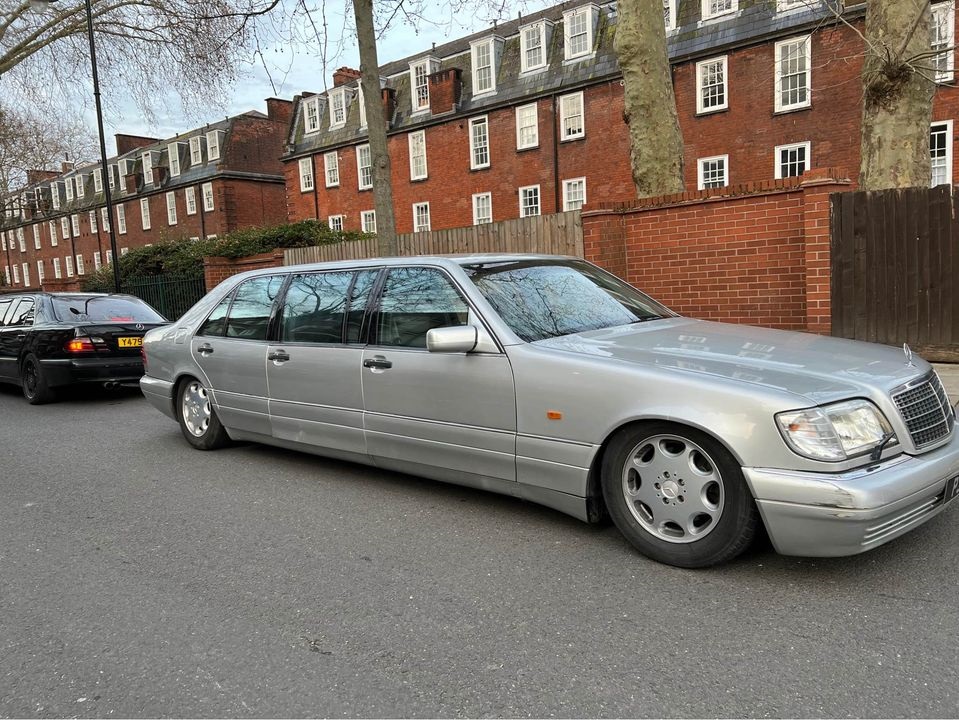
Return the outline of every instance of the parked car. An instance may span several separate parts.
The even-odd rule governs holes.
[[[166,323],[166,319],[138,297],[118,294],[25,292],[0,296],[0,382],[21,385],[25,397],[32,405],[54,401],[58,388],[79,383],[101,383],[107,386],[138,381],[144,372],[141,354],[142,339],[146,331]]]
[[[619,279],[585,262],[570,258],[506,255],[383,259],[252,271],[226,280],[172,325],[151,330],[144,338],[146,370],[140,386],[150,403],[178,422],[188,443],[205,451],[235,440],[256,441],[517,496],[595,523],[608,514],[633,546],[655,560],[687,568],[729,561],[748,546],[762,521],[777,551],[788,555],[839,556],[867,551],[922,524],[941,511],[957,494],[959,451],[954,411],[932,366],[902,349],[799,333],[682,318]]]

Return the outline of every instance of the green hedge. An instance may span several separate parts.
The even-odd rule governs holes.
[[[203,258],[209,256],[237,258],[268,252],[277,249],[306,247],[361,239],[367,236],[361,233],[333,231],[324,223],[313,219],[265,228],[250,228],[233,232],[219,238],[192,241],[187,238],[164,238],[151,246],[131,249],[127,254],[118,258],[121,283],[129,279],[167,274],[201,278],[204,273]],[[114,288],[113,269],[105,263],[99,271],[84,280],[83,289],[88,291],[109,292]]]

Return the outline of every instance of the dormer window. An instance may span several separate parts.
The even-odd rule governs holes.
[[[153,171],[153,160],[151,152],[146,152],[141,154],[143,181],[146,185],[153,184],[154,180]]]
[[[94,189],[95,194],[103,191],[103,187],[102,168],[98,168],[93,171],[93,175]]]
[[[347,104],[348,100],[347,93],[347,88],[342,87],[329,91],[330,103],[330,129],[335,129],[345,126],[347,115]]]
[[[305,134],[310,134],[319,131],[320,127],[320,119],[319,96],[313,96],[303,101],[303,108],[304,130]]]
[[[367,120],[364,96],[361,80],[357,83],[359,114],[359,122],[360,128],[367,128]]]
[[[83,174],[78,174],[74,179],[76,190],[76,196],[78,199],[85,197],[85,187],[84,178]]]
[[[570,60],[590,56],[593,51],[593,31],[595,22],[598,17],[598,8],[592,4],[564,13],[565,60]]]
[[[74,200],[74,191],[73,178],[71,177],[66,179],[65,183],[66,199],[68,203]]]
[[[59,182],[54,182],[50,184],[52,206],[54,210],[60,210],[60,201]]]
[[[673,30],[677,27],[677,20],[676,16],[677,10],[676,4],[678,0],[663,0],[663,8],[665,28],[667,32]]]
[[[169,171],[171,177],[178,177],[181,172],[180,149],[183,143],[176,142],[168,144]]]
[[[544,20],[537,23],[520,28],[521,48],[521,72],[527,72],[546,67],[547,61],[546,49],[547,45],[547,35],[548,27],[547,22]]]
[[[723,15],[738,11],[738,0],[702,0],[702,20],[708,20]]]
[[[429,111],[430,105],[428,78],[430,74],[438,69],[439,63],[435,58],[424,58],[424,59],[410,63],[411,92],[412,100],[412,113]]]
[[[191,161],[191,165],[195,166],[203,163],[202,142],[202,137],[200,136],[191,137],[189,142],[190,146]]]
[[[223,132],[218,130],[214,130],[206,133],[207,151],[208,160],[216,160],[220,158],[221,148],[221,141]]]
[[[471,43],[472,85],[472,94],[476,96],[496,92],[496,78],[498,61],[503,40],[496,37],[490,37]]]

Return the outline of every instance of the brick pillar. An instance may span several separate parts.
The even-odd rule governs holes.
[[[600,205],[596,210],[582,210],[583,252],[585,259],[613,273],[624,280],[628,280],[628,272],[625,230],[625,211],[622,207]]]
[[[831,334],[831,269],[830,246],[831,233],[830,216],[830,194],[848,190],[852,184],[845,173],[834,168],[807,171],[802,182],[805,253],[806,297],[806,331],[827,335]]]

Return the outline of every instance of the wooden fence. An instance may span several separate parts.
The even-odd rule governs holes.
[[[959,293],[954,274],[959,268],[959,220],[955,217],[956,199],[954,188],[944,185],[933,189],[919,188],[873,192],[840,193],[831,196],[831,306],[833,335],[894,345],[906,343],[929,359],[959,361]]]
[[[538,253],[584,257],[583,238],[580,210],[563,213],[525,218],[447,230],[397,235],[398,256],[425,255],[440,255],[466,253]],[[371,239],[318,246],[285,250],[284,265],[341,260],[365,259],[378,256],[376,240]]]

